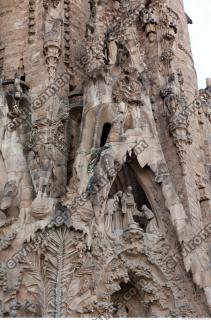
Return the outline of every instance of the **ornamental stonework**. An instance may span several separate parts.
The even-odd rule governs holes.
[[[42,0],[19,1],[12,0],[0,3],[0,252],[0,317],[117,317],[207,317],[211,315],[211,271],[210,267],[211,211],[211,148],[210,144],[211,124],[211,80],[207,78],[207,88],[198,90],[189,40],[187,18],[182,1],[168,0],[108,0],[104,1]]]

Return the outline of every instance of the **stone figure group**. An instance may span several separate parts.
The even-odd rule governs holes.
[[[134,216],[138,216],[147,220],[146,233],[157,233],[158,229],[157,223],[153,212],[145,205],[142,206],[141,211],[138,210],[132,191],[132,187],[130,185],[125,192],[119,191],[112,196],[112,197],[108,199],[107,204],[105,216],[105,231],[109,234],[113,234],[121,232],[131,227],[140,228],[138,224],[134,221]]]

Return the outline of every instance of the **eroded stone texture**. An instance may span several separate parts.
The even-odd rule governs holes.
[[[210,244],[211,222],[210,216],[211,202],[210,184],[211,180],[210,123],[211,80],[207,78],[207,87],[199,92],[190,47],[187,24],[190,20],[185,13],[182,0],[99,0],[81,1],[65,0],[21,1],[9,0],[0,2],[0,237],[0,313],[2,317],[203,317],[211,315],[211,295]]]

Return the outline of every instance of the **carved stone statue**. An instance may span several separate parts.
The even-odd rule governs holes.
[[[105,217],[105,229],[107,233],[111,234],[113,230],[113,218],[115,213],[116,213],[118,206],[119,199],[116,193],[112,198],[108,199],[107,204],[106,212]]]
[[[183,77],[180,71],[177,74],[175,73],[170,74],[168,78],[168,83],[167,87],[162,90],[161,91],[161,95],[164,100],[164,112],[167,117],[171,122],[171,118],[178,113],[182,111],[183,105],[182,97],[183,83]],[[181,114],[180,117],[181,119]]]
[[[175,115],[175,114],[178,110],[179,103],[178,96],[173,92],[172,88],[168,88],[164,90],[163,90],[161,94],[164,99],[164,112],[167,117],[170,118]]]
[[[112,122],[112,125],[109,136],[108,135],[107,143],[117,142],[121,141],[120,140],[121,135],[124,133],[124,126],[126,115],[126,107],[124,103],[119,103],[117,113],[117,115]]]
[[[123,193],[122,191],[118,191],[114,196],[108,199],[106,208],[105,217],[105,228],[106,232],[110,234],[113,233],[118,233],[118,232],[123,230],[123,215],[121,205],[121,200]]]
[[[133,215],[135,214],[136,210],[136,205],[134,197],[132,193],[132,188],[130,185],[127,189],[126,193],[123,193],[121,200],[122,207],[122,211],[124,215],[123,222],[123,226],[125,229],[131,226],[132,225],[137,225],[134,220]]]
[[[114,65],[116,64],[118,48],[117,49],[116,39],[113,33],[110,33],[108,39],[108,61],[109,65]]]
[[[154,213],[145,205],[143,205],[141,209],[141,216],[147,219],[148,223],[147,222],[146,233],[150,233],[155,234],[158,232],[158,227],[156,219]]]
[[[115,196],[117,197],[116,209],[113,216],[113,230],[119,232],[117,231],[123,230],[123,215],[121,205],[121,199],[123,195],[123,193],[122,191],[118,191]]]
[[[194,318],[208,317],[211,313],[211,252],[209,236],[211,232],[211,157],[210,124],[203,111],[204,107],[210,110],[211,80],[207,80],[207,89],[198,92],[197,81],[190,49],[183,0],[10,0],[1,0],[0,5],[0,286],[0,317],[43,318],[133,318],[171,317]],[[185,112],[196,97],[205,123],[200,123],[198,116],[198,106],[194,103],[194,114],[187,116],[192,125],[188,127],[195,142],[187,147],[188,125]],[[186,177],[181,174],[180,163],[186,168]],[[195,181],[196,172],[201,175],[202,181]],[[163,89],[162,101],[158,94]],[[161,114],[164,106],[166,118]]]

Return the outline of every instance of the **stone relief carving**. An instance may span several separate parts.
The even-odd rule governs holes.
[[[107,141],[108,144],[113,142],[117,142],[120,141],[120,137],[123,135],[124,131],[124,124],[126,116],[127,108],[125,104],[123,103],[119,103],[121,104],[118,104],[117,116],[113,119],[111,126],[111,128]]]
[[[200,174],[196,173],[196,184],[199,190],[199,201],[201,202],[210,200],[210,192],[208,184],[208,182],[204,179],[203,178]]]
[[[0,250],[4,250],[8,248],[11,244],[14,239],[16,238],[17,234],[17,233],[15,230],[14,232],[8,235],[1,239],[0,240]]]
[[[70,60],[70,0],[64,0],[64,62],[66,66],[69,66]]]
[[[150,42],[151,42],[155,41],[156,37],[156,30],[158,22],[157,19],[156,14],[156,10],[152,3],[146,8],[144,9],[142,13],[143,13],[143,22],[145,26],[145,31],[146,35],[148,38]]]
[[[117,57],[118,49],[115,37],[115,36],[112,32],[108,34],[107,47],[107,51],[106,60],[107,60],[109,65],[115,65],[117,61]]]
[[[143,205],[141,209],[142,209],[141,212],[141,216],[146,218],[148,222],[147,224],[146,231],[147,233],[152,234],[158,234],[158,227],[155,217],[154,213],[145,205]]]
[[[45,4],[44,5],[46,13],[45,22],[45,32],[44,53],[46,58],[46,62],[49,74],[49,78],[50,82],[54,82],[52,81],[55,80],[56,75],[56,71],[61,53],[61,40],[63,20],[62,19],[62,3],[59,1],[53,1],[52,4],[47,3]]]
[[[168,78],[169,83],[169,87],[161,91],[161,96],[164,101],[164,112],[168,120],[169,124],[169,130],[173,137],[177,150],[177,152],[181,166],[183,174],[185,175],[185,167],[186,160],[185,160],[187,145],[193,143],[188,129],[189,124],[189,120],[187,116],[184,112],[186,106],[186,102],[183,97],[181,88],[183,84],[180,73],[176,74],[178,75],[173,74]]]
[[[6,80],[1,83],[1,108],[2,112],[1,123],[1,140],[2,163],[6,171],[3,195],[1,201],[1,209],[8,213],[9,211],[13,210],[13,215],[17,215],[17,210],[30,207],[32,196],[32,188],[25,156],[20,138],[21,129],[23,129],[20,119],[21,109],[28,106],[24,104],[28,100],[26,94],[22,91],[26,89],[25,85],[17,77],[16,79],[7,82]],[[13,89],[10,94],[5,92],[7,86],[11,81]],[[7,147],[8,143],[12,147]],[[16,158],[13,157],[16,153]],[[25,190],[25,195],[23,191],[23,190]]]
[[[166,36],[166,38],[170,40],[171,42],[171,40],[175,40],[176,35],[178,30],[177,31],[178,19],[179,19],[178,16],[172,9],[168,8],[168,30]]]
[[[29,0],[29,17],[28,28],[28,32],[29,38],[28,36],[28,41],[30,44],[33,43],[36,32],[36,20],[35,22],[36,17],[35,12],[36,14],[36,4],[35,0]]]
[[[87,26],[86,39],[88,62],[81,77],[76,71],[73,78],[55,93],[27,118],[23,114],[29,102],[29,89],[25,82],[25,60],[21,59],[15,78],[0,82],[0,248],[1,252],[0,273],[0,313],[2,317],[161,317],[187,317],[208,316],[209,312],[205,300],[210,298],[209,264],[205,245],[184,257],[182,247],[194,236],[198,226],[191,223],[187,206],[192,205],[177,195],[176,181],[183,182],[187,179],[178,172],[172,180],[164,154],[162,137],[168,134],[160,115],[162,107],[178,154],[183,175],[187,164],[187,147],[191,142],[188,118],[180,115],[187,102],[183,72],[175,67],[176,53],[175,45],[179,32],[180,17],[164,3],[138,1],[100,1],[90,0],[90,19]],[[43,72],[47,84],[53,85],[59,73],[69,66],[71,53],[70,42],[70,10],[76,5],[68,0],[43,0],[43,43],[46,68]],[[204,212],[204,202],[210,201],[207,195],[208,181],[204,184],[203,174],[196,174],[200,210],[195,213]],[[35,3],[30,1],[29,43],[36,44],[35,29]],[[26,143],[26,125],[32,125],[34,142]],[[154,65],[149,53],[150,49],[156,55],[155,59],[160,65],[160,70]],[[211,85],[207,80],[207,88],[200,94],[208,96]],[[35,85],[30,94],[34,95],[40,89]],[[197,291],[197,302],[193,302],[196,295],[196,286],[205,289]]]
[[[135,214],[136,206],[134,197],[132,193],[132,188],[133,187],[129,186],[125,194],[124,192],[121,199],[122,209],[122,211],[124,215],[123,221],[123,225],[125,228],[129,227],[129,228],[135,225],[136,228],[137,226],[137,225],[134,220],[133,215]]]

